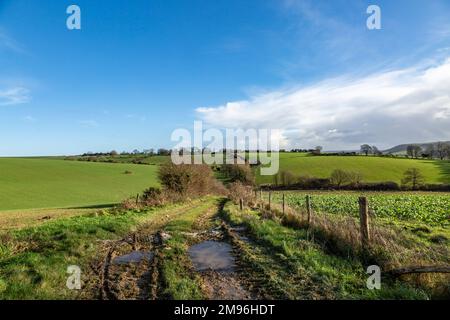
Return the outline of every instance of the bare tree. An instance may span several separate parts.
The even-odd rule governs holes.
[[[436,154],[439,159],[442,160],[445,158],[446,154],[446,144],[442,142],[438,142],[436,145]]]
[[[360,148],[362,154],[363,152],[367,157],[369,153],[372,153],[372,148],[371,146],[367,144],[362,144]]]
[[[450,144],[444,144],[443,150],[444,158],[450,159]]]
[[[413,156],[413,145],[408,145],[406,150],[406,154],[407,156],[412,158]]]
[[[321,154],[321,153],[323,149],[323,147],[321,146],[316,146],[315,149],[315,153],[317,154]]]
[[[429,159],[433,159],[436,153],[435,147],[434,144],[431,144],[426,148],[425,153],[426,157],[431,158]]]
[[[407,151],[407,156],[411,157],[412,158],[418,158],[420,155],[422,151],[422,148],[418,145],[408,145],[407,148],[406,153]]]
[[[339,188],[343,185],[351,182],[350,179],[348,172],[345,171],[340,169],[335,169],[331,174],[330,178],[330,182],[338,188]]]
[[[383,153],[377,148],[379,147],[374,146],[370,147],[372,148],[372,153],[375,155],[380,155]]]
[[[411,186],[413,190],[414,189],[417,189],[416,188],[424,183],[424,177],[420,170],[416,168],[411,168],[407,170],[406,170],[404,174],[404,178],[402,180],[402,185],[407,186]]]

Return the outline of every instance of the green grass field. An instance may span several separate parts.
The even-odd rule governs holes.
[[[290,171],[297,175],[307,175],[320,178],[326,178],[330,176],[333,170],[338,169],[360,172],[363,176],[364,182],[375,182],[392,181],[400,183],[404,173],[409,168],[419,168],[425,177],[425,183],[450,183],[450,161],[408,159],[402,158],[398,159],[394,158],[355,156],[313,156],[303,153],[280,153],[280,170]],[[273,176],[259,176],[257,178],[257,183],[273,183]]]
[[[158,185],[156,176],[157,166],[126,164],[94,163],[77,161],[69,161],[40,158],[0,158],[0,210],[7,210],[37,208],[53,208],[98,206],[107,205],[119,202],[128,197],[135,195],[148,187]],[[126,175],[125,170],[132,173]]]

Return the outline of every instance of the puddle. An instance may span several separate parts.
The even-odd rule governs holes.
[[[200,272],[203,271],[209,271],[211,270],[221,272],[234,272],[235,266],[235,260],[231,253],[232,253],[232,246],[227,243],[223,242],[213,241],[205,241],[190,247],[188,252],[191,260],[196,270]]]
[[[247,228],[243,226],[238,226],[236,227],[231,227],[230,230],[238,233],[241,232],[243,232],[247,230]]]
[[[114,264],[123,264],[138,263],[145,259],[149,261],[151,261],[153,257],[153,253],[152,252],[138,251],[131,252],[131,253],[114,258],[112,262]]]
[[[246,236],[244,236],[239,234],[237,235],[240,240],[248,244],[251,242],[249,238]]]

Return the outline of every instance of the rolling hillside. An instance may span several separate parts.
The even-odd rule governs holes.
[[[407,147],[410,145],[417,145],[421,147],[424,152],[426,150],[432,145],[436,146],[438,142],[430,142],[428,143],[416,143],[402,144],[383,151],[383,153],[387,154],[391,154],[406,155]],[[450,144],[450,141],[446,141],[443,143]]]
[[[329,177],[331,173],[334,169],[340,169],[359,172],[363,174],[363,180],[366,182],[374,182],[389,181],[400,182],[405,170],[415,167],[420,169],[424,175],[427,183],[450,183],[450,161],[425,160],[385,158],[381,157],[367,156],[313,156],[303,153],[280,153],[280,171],[285,170],[290,171],[298,175],[306,175],[323,178]],[[257,183],[273,183],[273,177],[271,176],[257,176]]]
[[[80,207],[95,205],[105,205],[119,202],[127,197],[143,191],[147,187],[158,185],[156,177],[157,166],[126,164],[92,163],[87,162],[32,158],[0,158],[0,210],[25,209],[29,208]],[[129,174],[124,173],[129,170]]]

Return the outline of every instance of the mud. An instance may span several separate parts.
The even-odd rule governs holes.
[[[133,251],[129,253],[121,256],[116,257],[112,260],[112,264],[122,264],[139,263],[143,260],[151,261],[153,258],[153,253],[151,252],[139,251]]]
[[[234,272],[236,266],[235,259],[232,255],[232,246],[227,243],[223,242],[213,241],[205,241],[191,247],[188,251],[189,256],[191,260],[196,271],[200,272],[205,271],[214,271],[227,273]]]
[[[245,276],[242,274],[237,262],[237,258],[239,253],[230,243],[226,242],[227,237],[224,231],[223,223],[221,227],[202,232],[198,237],[203,241],[194,245],[189,248],[188,253],[195,271],[199,274],[202,279],[202,290],[206,297],[211,300],[247,300],[259,298],[251,292],[247,287],[245,283]]]
[[[174,234],[164,232],[164,225],[188,209],[188,206],[177,210],[170,216],[161,216],[160,220],[145,225],[138,230],[117,241],[106,241],[98,254],[104,257],[92,265],[92,273],[89,277],[90,281],[87,285],[92,293],[89,298],[95,297],[108,300],[140,300],[163,299],[168,298],[164,290],[165,285],[160,268],[165,255],[164,251],[170,249],[166,243]],[[194,223],[191,232],[181,233],[190,247],[186,253],[191,263],[188,267],[193,274],[197,273],[201,279],[201,288],[206,298],[216,300],[254,299],[258,298],[248,288],[245,274],[241,270],[238,263],[239,249],[228,242],[228,236],[222,220],[217,216],[213,216],[217,209],[216,207],[202,215]],[[246,231],[238,227],[235,231]]]
[[[208,299],[213,300],[247,300],[256,299],[256,297],[249,292],[243,285],[237,274],[231,273],[223,273],[212,271],[207,271],[202,274],[203,282],[203,290]]]

